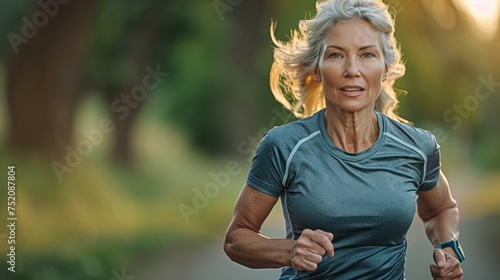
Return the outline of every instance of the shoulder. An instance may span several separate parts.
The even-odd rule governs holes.
[[[303,142],[315,137],[315,136],[319,134],[319,128],[318,124],[320,120],[322,115],[322,110],[312,116],[289,123],[281,126],[277,126],[268,131],[265,135],[262,141],[271,144],[284,147],[292,147],[296,145],[300,142]]]
[[[433,134],[427,130],[420,128],[414,126],[410,124],[400,122],[390,118],[383,114],[381,114],[386,121],[387,126],[384,133],[390,138],[416,147],[428,154],[433,152],[440,147],[439,146]]]

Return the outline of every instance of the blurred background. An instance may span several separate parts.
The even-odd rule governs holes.
[[[278,270],[250,270],[231,262],[222,252],[223,235],[231,218],[234,201],[245,181],[252,155],[264,131],[295,119],[272,96],[268,86],[268,77],[272,59],[272,44],[269,34],[271,19],[277,21],[277,37],[285,41],[300,19],[311,17],[315,12],[315,1],[177,0],[126,1],[122,0],[20,0],[0,2],[0,202],[0,279],[110,279],[114,280],[197,279],[276,279]],[[389,0],[397,25],[396,36],[401,45],[408,73],[395,84],[401,90],[399,114],[435,134],[442,147],[442,162],[461,210],[461,239],[468,259],[463,266],[468,279],[498,279],[500,252],[500,100],[500,4],[498,0]],[[428,270],[432,249],[424,234],[421,221],[416,218],[408,236],[407,279],[431,279]],[[8,271],[11,233],[8,227],[7,188],[10,179],[16,183],[15,273]],[[276,238],[285,235],[278,205],[264,227],[264,232]],[[8,166],[15,166],[15,178],[8,178]]]

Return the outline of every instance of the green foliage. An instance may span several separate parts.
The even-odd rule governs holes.
[[[224,12],[222,21],[211,1],[198,0],[187,2],[178,0],[166,1],[152,0],[142,1],[104,0],[99,2],[84,67],[87,83],[103,88],[101,94],[117,94],[106,89],[112,87],[119,89],[134,77],[141,76],[146,65],[140,67],[133,64],[134,56],[144,43],[143,36],[148,32],[154,32],[155,36],[148,64],[158,64],[171,74],[154,93],[163,97],[156,99],[155,108],[161,108],[160,118],[184,131],[195,146],[209,152],[234,152],[238,143],[267,125],[272,116],[272,108],[280,108],[270,93],[267,79],[272,61],[272,46],[268,31],[272,18],[278,23],[276,32],[278,39],[287,40],[291,29],[297,29],[299,20],[312,17],[315,12],[315,1],[270,1],[252,2],[244,1]],[[446,1],[450,13],[455,14],[455,25],[448,29],[441,27],[436,19],[429,1],[387,1],[395,6],[397,13],[396,37],[400,41],[408,73],[396,83],[396,87],[406,90],[410,94],[401,97],[400,114],[417,124],[424,123],[449,131],[467,140],[474,127],[486,127],[478,122],[487,122],[487,118],[478,118],[480,111],[488,111],[495,120],[499,117],[492,101],[481,102],[479,109],[471,113],[456,130],[450,127],[454,124],[444,118],[446,111],[473,95],[478,83],[478,76],[492,75],[495,81],[500,80],[500,73],[495,65],[500,64],[500,56],[496,50],[499,39],[489,42],[480,41],[471,27],[468,19]],[[22,17],[31,18],[37,3],[29,1],[7,1],[0,4],[0,32],[5,38],[9,32],[19,32]],[[246,13],[257,6],[263,11],[260,18],[253,19],[259,35],[255,41],[248,42],[250,53],[244,53],[236,47],[248,36],[240,30],[252,30],[246,26],[240,26]],[[491,129],[474,130],[477,154],[486,158],[488,153],[500,139]],[[12,49],[7,39],[0,43],[0,60],[6,60]],[[493,160],[485,160],[492,166],[500,165]],[[251,60],[240,60],[245,54]]]
[[[131,57],[137,45],[144,44],[140,39],[140,34],[147,31],[142,29],[151,18],[152,10],[156,13],[160,11],[166,13],[166,9],[165,5],[156,6],[155,0],[129,2],[125,6],[122,0],[107,0],[105,1],[100,1],[91,36],[87,58],[85,60],[85,68],[88,81],[90,84],[119,86],[124,84],[133,77],[136,71],[142,71],[143,69],[134,69],[131,63]]]
[[[5,60],[7,55],[11,55],[13,51],[11,43],[8,37],[10,33],[14,33],[21,36],[21,31],[22,17],[25,17],[31,20],[34,8],[34,1],[24,0],[18,1],[0,1],[0,34],[1,38],[3,38],[0,42],[0,60],[3,61]]]

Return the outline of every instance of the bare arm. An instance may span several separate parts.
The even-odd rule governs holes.
[[[433,245],[437,245],[443,242],[451,240],[458,240],[459,234],[459,212],[456,201],[451,194],[449,185],[447,180],[442,171],[436,186],[432,190],[426,191],[420,191],[417,193],[419,197],[417,201],[417,209],[420,217],[424,223],[427,236]]]
[[[279,239],[272,239],[260,234],[261,227],[263,223],[276,203],[278,198],[273,197],[256,190],[246,184],[239,196],[235,206],[233,218],[227,230],[224,246],[225,253],[234,261],[251,268],[277,268],[289,265],[290,261],[290,255],[293,245],[293,240]]]
[[[260,234],[261,227],[263,223],[276,203],[278,198],[267,195],[255,189],[248,185],[245,185],[240,194],[236,203],[233,218],[227,230],[224,245],[224,249],[227,255],[234,261],[250,268],[277,268],[285,266],[291,266],[295,269],[302,270],[315,270],[325,254],[328,254],[331,258],[334,254],[332,242],[333,234],[318,230],[313,231],[306,228],[297,240],[270,238]]]
[[[426,233],[431,243],[435,246],[450,240],[458,240],[459,234],[459,212],[456,201],[451,194],[449,185],[447,180],[443,173],[441,172],[436,186],[431,190],[418,192],[417,209],[419,215],[424,222]],[[442,249],[435,249],[433,255],[435,264],[430,265],[430,272],[434,279],[463,279],[463,272],[461,268],[456,254],[452,248],[446,248]]]

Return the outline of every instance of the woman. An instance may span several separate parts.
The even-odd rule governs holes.
[[[233,218],[227,231],[224,247],[226,253],[234,261],[251,268],[282,268],[281,279],[403,279],[407,244],[406,235],[416,209],[424,222],[427,235],[434,246],[434,264],[430,265],[430,272],[434,279],[463,279],[460,264],[464,257],[457,243],[459,217],[457,205],[450,193],[448,182],[440,169],[440,153],[435,138],[428,132],[405,123],[393,112],[398,100],[392,86],[395,80],[405,73],[394,37],[394,24],[385,4],[376,0],[334,0],[318,3],[316,17],[300,22],[300,33],[295,32],[289,43],[282,43],[272,36],[276,45],[274,62],[271,72],[271,88],[278,101],[304,119],[270,130],[259,144],[247,181],[236,203]],[[287,239],[269,238],[260,234],[260,228],[280,196],[287,227]]]

